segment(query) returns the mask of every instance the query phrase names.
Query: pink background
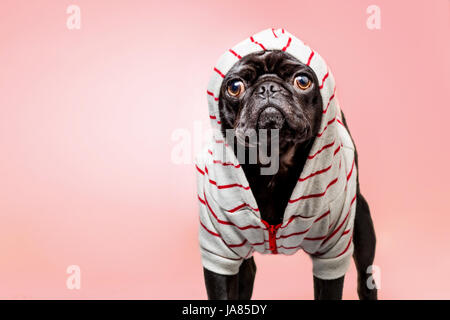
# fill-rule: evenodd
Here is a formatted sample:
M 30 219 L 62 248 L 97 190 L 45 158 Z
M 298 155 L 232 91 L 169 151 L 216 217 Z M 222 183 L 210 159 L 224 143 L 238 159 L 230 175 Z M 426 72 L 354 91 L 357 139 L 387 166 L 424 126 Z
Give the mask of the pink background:
M 0 6 L 0 298 L 95 298 L 202 299 L 206 297 L 197 243 L 198 217 L 193 164 L 175 165 L 170 158 L 175 143 L 171 138 L 175 129 L 184 128 L 192 132 L 195 121 L 201 121 L 207 130 L 206 85 L 214 64 L 222 52 L 252 34 L 268 27 L 284 27 L 316 49 L 329 63 L 337 81 L 339 98 L 359 150 L 362 191 L 369 200 L 378 237 L 376 264 L 382 269 L 380 299 L 450 298 L 450 242 L 448 228 L 450 217 L 448 129 L 449 110 L 449 2 L 445 0 L 423 1 L 189 1 L 48 1 L 2 0 Z M 300 253 L 292 257 L 255 255 L 259 266 L 253 298 L 270 299 L 309 299 L 313 297 L 311 263 L 306 255 Z M 66 267 L 73 264 L 81 266 L 81 290 L 66 289 Z M 68 30 L 66 8 L 75 2 L 81 9 L 81 30 Z M 366 9 L 371 3 L 381 7 L 381 30 L 368 30 Z M 344 299 L 356 299 L 356 275 L 353 266 L 346 278 Z

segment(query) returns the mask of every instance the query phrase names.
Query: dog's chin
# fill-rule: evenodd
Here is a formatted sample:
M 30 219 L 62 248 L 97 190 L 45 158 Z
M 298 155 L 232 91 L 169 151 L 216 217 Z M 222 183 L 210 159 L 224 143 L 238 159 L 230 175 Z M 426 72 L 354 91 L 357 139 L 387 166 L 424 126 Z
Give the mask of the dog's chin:
M 246 148 L 261 147 L 276 147 L 280 153 L 295 146 L 300 145 L 308 141 L 312 138 L 311 128 L 306 126 L 294 129 L 285 124 L 281 128 L 277 127 L 269 127 L 263 128 L 263 134 L 258 127 L 245 130 L 237 128 L 235 131 L 235 135 L 237 144 Z M 256 133 L 256 139 L 248 139 L 249 131 Z
M 294 129 L 290 129 L 290 128 L 285 131 L 287 131 L 280 139 L 280 146 L 284 143 L 289 146 L 294 145 L 299 145 L 304 143 L 308 141 L 313 137 L 311 128 L 309 127 L 302 127 L 300 128 Z

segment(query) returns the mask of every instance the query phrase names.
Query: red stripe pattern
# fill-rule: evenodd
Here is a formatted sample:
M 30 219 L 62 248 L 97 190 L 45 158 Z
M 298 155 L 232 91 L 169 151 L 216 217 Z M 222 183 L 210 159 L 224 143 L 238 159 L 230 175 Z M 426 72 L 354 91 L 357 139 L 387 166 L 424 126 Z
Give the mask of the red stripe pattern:
M 322 89 L 323 89 L 325 81 L 328 77 L 329 76 L 329 72 L 327 72 L 323 78 L 322 81 L 322 83 L 319 88 Z
M 279 38 L 278 37 L 275 32 L 274 28 L 271 29 L 273 34 L 275 38 Z
M 220 70 L 215 67 L 214 66 L 214 71 L 218 74 L 223 78 L 226 76 L 220 71 Z
M 253 36 L 250 37 L 251 42 L 255 44 L 260 46 L 262 49 L 263 50 L 265 51 L 266 49 L 262 43 L 261 45 L 261 43 L 254 40 Z
M 327 124 L 323 130 L 317 134 L 317 137 L 321 137 L 328 127 L 329 125 L 333 123 L 336 119 L 336 117 L 334 117 L 334 118 L 328 121 Z
M 314 51 L 312 49 L 308 59 L 307 64 L 309 66 L 314 55 Z
M 214 96 L 214 94 L 210 91 L 207 90 L 207 94 L 212 97 L 213 97 L 214 100 L 217 101 L 219 100 L 219 98 Z
M 325 145 L 322 147 L 317 151 L 313 154 L 312 155 L 308 155 L 308 159 L 313 159 L 319 154 L 325 150 L 331 147 L 335 144 L 335 141 L 334 141 L 330 143 Z
M 303 178 L 299 178 L 299 180 L 300 182 L 308 180 L 310 178 L 319 174 L 327 172 L 330 168 L 331 170 L 332 165 L 329 165 L 329 166 L 325 168 L 314 172 L 307 176 Z
M 234 183 L 230 184 L 220 185 L 215 181 L 209 178 L 207 179 L 210 184 L 215 186 L 219 189 L 225 189 L 237 187 L 241 188 L 245 190 L 249 190 L 251 188 L 248 186 L 244 186 L 238 183 Z M 196 168 L 199 173 L 205 176 L 208 175 L 208 169 L 205 165 L 204 170 L 200 169 L 196 164 Z
M 304 195 L 295 199 L 291 199 L 290 198 L 289 203 L 294 203 L 298 201 L 312 198 L 321 197 L 325 195 L 329 188 L 335 184 L 338 180 L 338 178 L 335 178 L 328 184 L 323 192 Z
M 292 40 L 290 36 L 289 38 L 286 45 L 282 48 L 282 51 L 286 51 L 287 49 L 290 45 Z
M 334 98 L 335 96 L 336 87 L 334 87 L 332 96 L 330 97 L 326 107 L 323 112 L 323 114 L 326 114 L 330 105 L 330 104 Z
M 229 49 L 229 52 L 233 54 L 233 55 L 239 59 L 243 58 L 233 50 L 231 49 Z

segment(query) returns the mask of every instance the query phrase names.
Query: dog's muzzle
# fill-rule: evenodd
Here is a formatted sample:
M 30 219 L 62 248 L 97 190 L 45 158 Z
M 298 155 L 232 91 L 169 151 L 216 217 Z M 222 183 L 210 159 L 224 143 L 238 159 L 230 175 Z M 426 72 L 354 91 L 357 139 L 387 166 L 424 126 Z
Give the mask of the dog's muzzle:
M 268 107 L 267 107 L 260 113 L 258 121 L 258 129 L 281 129 L 284 125 L 285 121 L 285 117 L 284 116 L 277 108 L 270 106 Z

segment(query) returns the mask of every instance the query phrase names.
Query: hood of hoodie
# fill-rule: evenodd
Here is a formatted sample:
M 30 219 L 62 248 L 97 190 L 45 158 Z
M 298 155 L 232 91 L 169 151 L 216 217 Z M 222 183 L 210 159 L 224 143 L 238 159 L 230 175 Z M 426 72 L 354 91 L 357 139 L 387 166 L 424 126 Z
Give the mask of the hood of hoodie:
M 222 55 L 214 67 L 207 89 L 208 109 L 213 131 L 213 140 L 206 153 L 209 158 L 198 162 L 198 169 L 206 172 L 210 181 L 216 186 L 210 190 L 211 195 L 222 209 L 229 212 L 249 209 L 259 216 L 259 210 L 244 173 L 233 151 L 225 144 L 225 140 L 221 132 L 221 122 L 219 110 L 219 96 L 222 83 L 226 75 L 236 62 L 250 54 L 267 50 L 280 50 L 288 53 L 311 68 L 315 73 L 319 82 L 323 108 L 323 114 L 318 134 L 313 143 L 310 153 L 297 183 L 294 189 L 285 212 L 283 221 L 287 221 L 291 216 L 301 212 L 305 216 L 311 217 L 317 215 L 346 188 L 346 180 L 338 177 L 346 175 L 345 168 L 353 167 L 354 163 L 343 163 L 344 153 L 340 151 L 344 144 L 352 149 L 352 142 L 341 122 L 341 114 L 337 98 L 334 78 L 325 61 L 321 56 L 302 41 L 294 36 L 284 29 L 275 29 L 271 28 L 251 36 L 228 50 Z M 324 194 L 328 195 L 324 202 Z
M 338 108 L 337 100 L 330 101 L 330 97 L 334 98 L 335 88 L 334 78 L 323 58 L 316 52 L 299 39 L 294 36 L 284 29 L 275 29 L 267 29 L 254 35 L 239 43 L 225 52 L 219 59 L 213 69 L 214 71 L 210 79 L 207 90 L 208 100 L 208 107 L 212 128 L 219 131 L 217 138 L 222 138 L 220 131 L 221 121 L 218 106 L 219 95 L 223 80 L 228 72 L 233 66 L 237 62 L 245 56 L 255 53 L 268 50 L 280 50 L 288 53 L 304 64 L 308 65 L 315 73 L 320 83 L 320 91 L 324 108 L 329 107 L 330 113 L 334 115 Z M 322 118 L 322 129 L 324 128 L 327 116 Z

